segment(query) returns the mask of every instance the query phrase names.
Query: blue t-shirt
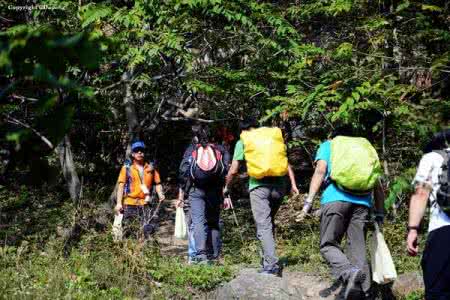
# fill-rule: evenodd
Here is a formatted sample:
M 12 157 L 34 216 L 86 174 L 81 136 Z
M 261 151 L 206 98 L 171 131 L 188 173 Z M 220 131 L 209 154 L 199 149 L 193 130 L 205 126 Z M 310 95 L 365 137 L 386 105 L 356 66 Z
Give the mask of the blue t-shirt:
M 342 201 L 349 202 L 366 206 L 371 207 L 372 199 L 372 195 L 370 194 L 366 196 L 358 196 L 347 193 L 341 190 L 332 183 L 325 189 L 322 195 L 321 200 L 322 205 L 332 202 L 338 201 Z M 330 176 L 332 166 L 331 165 L 331 141 L 327 141 L 321 144 L 316 154 L 315 161 L 324 160 L 327 164 L 327 170 L 326 179 Z

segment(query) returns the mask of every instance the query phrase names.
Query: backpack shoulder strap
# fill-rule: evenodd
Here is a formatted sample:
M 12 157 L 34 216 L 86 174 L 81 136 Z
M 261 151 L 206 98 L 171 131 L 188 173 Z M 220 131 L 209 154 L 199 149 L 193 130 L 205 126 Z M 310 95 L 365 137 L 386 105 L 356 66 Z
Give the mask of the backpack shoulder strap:
M 129 194 L 130 193 L 131 173 L 130 175 L 131 169 L 131 164 L 129 160 L 126 160 L 124 164 L 126 177 L 124 191 L 125 194 Z
M 434 152 L 442 156 L 444 160 L 443 159 L 442 167 L 446 169 L 449 163 L 450 157 L 450 151 L 440 150 L 435 150 L 432 152 Z
M 444 161 L 447 157 L 448 159 L 448 155 L 447 151 L 443 150 L 435 150 L 431 151 L 434 152 L 440 155 L 444 158 Z
M 192 158 L 193 156 L 194 162 L 197 158 L 198 149 L 202 146 L 199 144 L 195 144 L 194 146 L 193 144 L 193 149 L 191 153 Z

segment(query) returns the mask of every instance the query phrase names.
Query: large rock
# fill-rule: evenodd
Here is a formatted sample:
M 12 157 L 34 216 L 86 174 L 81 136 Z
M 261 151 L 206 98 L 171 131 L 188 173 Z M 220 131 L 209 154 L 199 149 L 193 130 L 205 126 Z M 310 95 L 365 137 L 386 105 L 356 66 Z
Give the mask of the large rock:
M 407 295 L 415 291 L 422 290 L 424 289 L 424 284 L 422 275 L 418 272 L 409 272 L 411 273 L 407 273 L 399 275 L 393 286 L 393 293 L 398 297 L 406 296 Z
M 269 275 L 259 274 L 256 269 L 243 269 L 236 278 L 220 287 L 214 292 L 208 295 L 208 299 L 228 300 L 235 299 L 287 299 L 296 299 L 300 300 L 319 299 L 327 300 L 336 298 L 336 294 L 339 290 L 329 290 L 331 285 L 327 280 L 301 272 L 285 272 L 282 278 Z M 322 298 L 319 293 L 323 296 Z

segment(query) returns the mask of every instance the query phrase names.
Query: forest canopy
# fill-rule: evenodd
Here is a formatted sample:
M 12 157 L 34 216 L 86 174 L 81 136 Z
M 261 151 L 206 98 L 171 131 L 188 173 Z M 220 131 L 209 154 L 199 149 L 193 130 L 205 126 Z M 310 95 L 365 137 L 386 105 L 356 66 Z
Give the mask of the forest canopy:
M 43 192 L 32 201 L 38 202 L 49 193 L 58 194 L 58 201 L 78 205 L 81 198 L 90 191 L 99 204 L 110 203 L 119 170 L 130 151 L 131 140 L 142 139 L 146 144 L 148 157 L 156 163 L 165 184 L 175 186 L 178 166 L 185 147 L 191 140 L 191 124 L 210 124 L 214 132 L 229 132 L 236 142 L 238 135 L 238 121 L 248 117 L 256 117 L 261 124 L 278 126 L 283 129 L 294 169 L 304 192 L 310 176 L 315 152 L 319 143 L 329 137 L 338 126 L 350 126 L 361 136 L 367 137 L 377 150 L 383 165 L 383 184 L 388 195 L 385 207 L 393 214 L 406 207 L 412 177 L 424 147 L 434 133 L 450 126 L 450 2 L 434 0 L 382 0 L 378 1 L 344 0 L 263 1 L 255 0 L 120 0 L 98 1 L 41 0 L 0 3 L 0 197 L 0 222 L 12 221 L 11 212 L 32 202 L 28 189 Z M 5 233 L 0 244 L 19 243 Z

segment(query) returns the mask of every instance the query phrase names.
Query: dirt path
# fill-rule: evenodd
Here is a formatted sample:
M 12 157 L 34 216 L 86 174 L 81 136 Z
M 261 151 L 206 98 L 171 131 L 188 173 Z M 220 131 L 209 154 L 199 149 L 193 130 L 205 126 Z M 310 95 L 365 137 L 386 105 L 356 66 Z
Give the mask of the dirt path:
M 339 299 L 336 295 L 339 290 L 335 291 L 327 291 L 331 283 L 317 276 L 301 272 L 294 272 L 286 271 L 282 278 L 258 274 L 256 268 L 243 268 L 232 281 L 224 283 L 215 290 L 206 294 L 206 299 L 302 299 L 307 300 L 320 299 L 324 300 Z M 175 239 L 173 235 L 174 230 L 175 210 L 174 205 L 176 200 L 165 200 L 160 209 L 160 226 L 154 237 L 158 243 L 163 254 L 172 256 L 187 257 L 187 241 L 183 240 Z
M 161 205 L 159 216 L 160 221 L 159 228 L 156 233 L 154 237 L 160 246 L 160 251 L 165 255 L 185 257 L 187 256 L 187 240 L 181 240 L 174 238 L 173 233 L 174 233 L 175 213 L 175 209 L 174 205 L 177 199 L 172 200 L 165 200 Z

